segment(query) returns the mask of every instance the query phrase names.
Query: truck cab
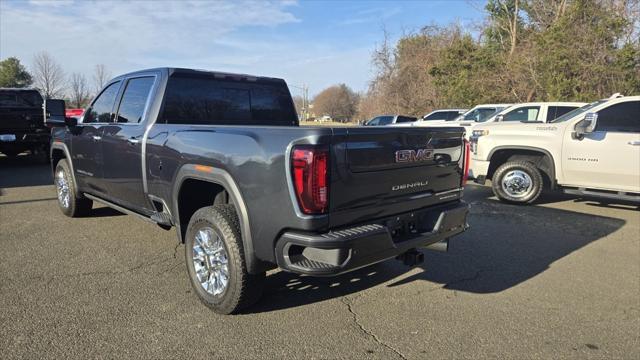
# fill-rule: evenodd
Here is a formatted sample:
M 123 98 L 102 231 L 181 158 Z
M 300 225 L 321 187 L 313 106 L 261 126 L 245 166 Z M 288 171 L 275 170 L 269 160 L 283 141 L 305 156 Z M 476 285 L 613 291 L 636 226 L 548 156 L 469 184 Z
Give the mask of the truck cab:
M 544 122 L 526 122 L 506 121 L 484 124 L 474 128 L 471 138 L 472 159 L 470 173 L 476 182 L 483 184 L 487 179 L 491 180 L 494 193 L 500 200 L 512 203 L 533 203 L 544 188 L 561 190 L 566 193 L 635 201 L 640 201 L 640 96 L 617 96 L 600 100 L 571 111 L 555 119 Z

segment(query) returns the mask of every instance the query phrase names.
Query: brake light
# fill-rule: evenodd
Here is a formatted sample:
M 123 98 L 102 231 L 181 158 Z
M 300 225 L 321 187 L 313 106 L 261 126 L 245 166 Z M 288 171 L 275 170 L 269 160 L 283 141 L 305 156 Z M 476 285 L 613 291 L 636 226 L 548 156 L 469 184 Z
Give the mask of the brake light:
M 293 183 L 298 203 L 303 213 L 308 214 L 322 214 L 327 212 L 328 206 L 328 156 L 329 152 L 327 147 L 322 146 L 302 145 L 293 147 L 291 155 L 291 162 Z
M 469 174 L 470 158 L 470 144 L 468 140 L 464 138 L 464 152 L 463 167 L 463 171 L 462 186 L 465 186 L 467 182 Z

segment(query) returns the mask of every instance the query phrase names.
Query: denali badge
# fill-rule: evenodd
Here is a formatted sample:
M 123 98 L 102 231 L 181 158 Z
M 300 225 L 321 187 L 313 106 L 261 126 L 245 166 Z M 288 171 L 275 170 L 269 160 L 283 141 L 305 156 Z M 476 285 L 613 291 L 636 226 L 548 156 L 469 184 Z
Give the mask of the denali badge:
M 432 160 L 434 155 L 434 152 L 433 148 L 424 148 L 426 149 L 410 150 L 399 150 L 395 152 L 395 162 L 399 163 L 414 162 L 418 162 Z
M 402 190 L 407 189 L 426 186 L 428 185 L 428 181 L 426 180 L 424 181 L 419 181 L 411 183 L 401 184 L 392 186 L 392 191 Z

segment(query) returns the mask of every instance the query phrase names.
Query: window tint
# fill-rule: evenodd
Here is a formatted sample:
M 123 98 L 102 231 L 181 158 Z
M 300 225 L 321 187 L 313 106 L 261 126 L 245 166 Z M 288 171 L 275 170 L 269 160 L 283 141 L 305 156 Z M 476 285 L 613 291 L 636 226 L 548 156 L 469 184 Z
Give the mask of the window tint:
M 41 95 L 36 91 L 2 91 L 0 94 L 0 106 L 15 107 L 34 107 L 41 108 L 43 101 Z
M 446 120 L 447 118 L 447 113 L 449 112 L 443 111 L 439 111 L 429 115 L 424 118 L 425 121 L 432 120 Z
M 380 121 L 379 117 L 375 117 L 377 118 L 374 118 L 370 120 L 365 124 L 368 126 L 375 126 L 379 124 L 379 119 Z
M 238 125 L 295 125 L 297 121 L 297 116 L 287 88 L 284 83 L 266 82 L 247 82 L 223 80 L 204 76 L 193 76 L 178 74 L 171 77 L 168 82 L 162 119 L 167 123 L 174 124 Z
M 451 111 L 447 113 L 447 115 L 446 120 L 449 121 L 454 119 L 458 117 L 461 113 L 458 111 Z
M 152 86 L 154 82 L 154 77 L 143 77 L 139 78 L 133 78 L 128 81 L 121 100 L 117 118 L 117 122 L 122 123 L 139 123 L 142 119 L 143 114 L 148 97 Z
M 111 121 L 111 114 L 113 107 L 120 85 L 120 80 L 108 86 L 96 99 L 91 107 L 86 112 L 82 123 L 109 122 Z
M 524 107 L 513 110 L 504 115 L 503 121 L 537 121 L 538 112 L 540 107 L 536 106 L 534 107 Z
M 598 112 L 596 131 L 625 132 L 629 132 L 640 133 L 640 101 L 631 101 L 613 105 Z
M 379 121 L 377 125 L 388 125 L 393 123 L 394 117 L 392 116 L 381 116 L 380 118 L 379 116 Z
M 572 106 L 549 106 L 547 111 L 546 122 L 550 122 L 555 119 L 567 113 L 568 113 L 577 108 L 578 107 Z
M 413 117 L 403 116 L 398 116 L 396 122 L 397 123 L 404 123 L 413 122 L 417 120 L 417 119 Z
M 498 112 L 504 108 L 482 107 L 484 108 L 478 108 L 471 111 L 464 115 L 463 120 L 479 122 L 484 122 L 493 115 Z

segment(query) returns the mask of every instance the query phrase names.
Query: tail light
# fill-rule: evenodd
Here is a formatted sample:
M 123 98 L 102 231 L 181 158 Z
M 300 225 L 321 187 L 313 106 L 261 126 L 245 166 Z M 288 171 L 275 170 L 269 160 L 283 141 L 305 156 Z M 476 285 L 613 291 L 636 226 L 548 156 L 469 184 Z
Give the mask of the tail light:
M 463 139 L 464 143 L 464 152 L 463 167 L 463 171 L 462 186 L 465 186 L 467 182 L 469 174 L 470 158 L 470 144 L 468 140 L 467 139 Z
M 328 157 L 329 153 L 328 148 L 322 146 L 304 145 L 294 147 L 291 153 L 291 167 L 293 183 L 296 196 L 299 206 L 304 214 L 322 214 L 327 212 L 328 206 Z

